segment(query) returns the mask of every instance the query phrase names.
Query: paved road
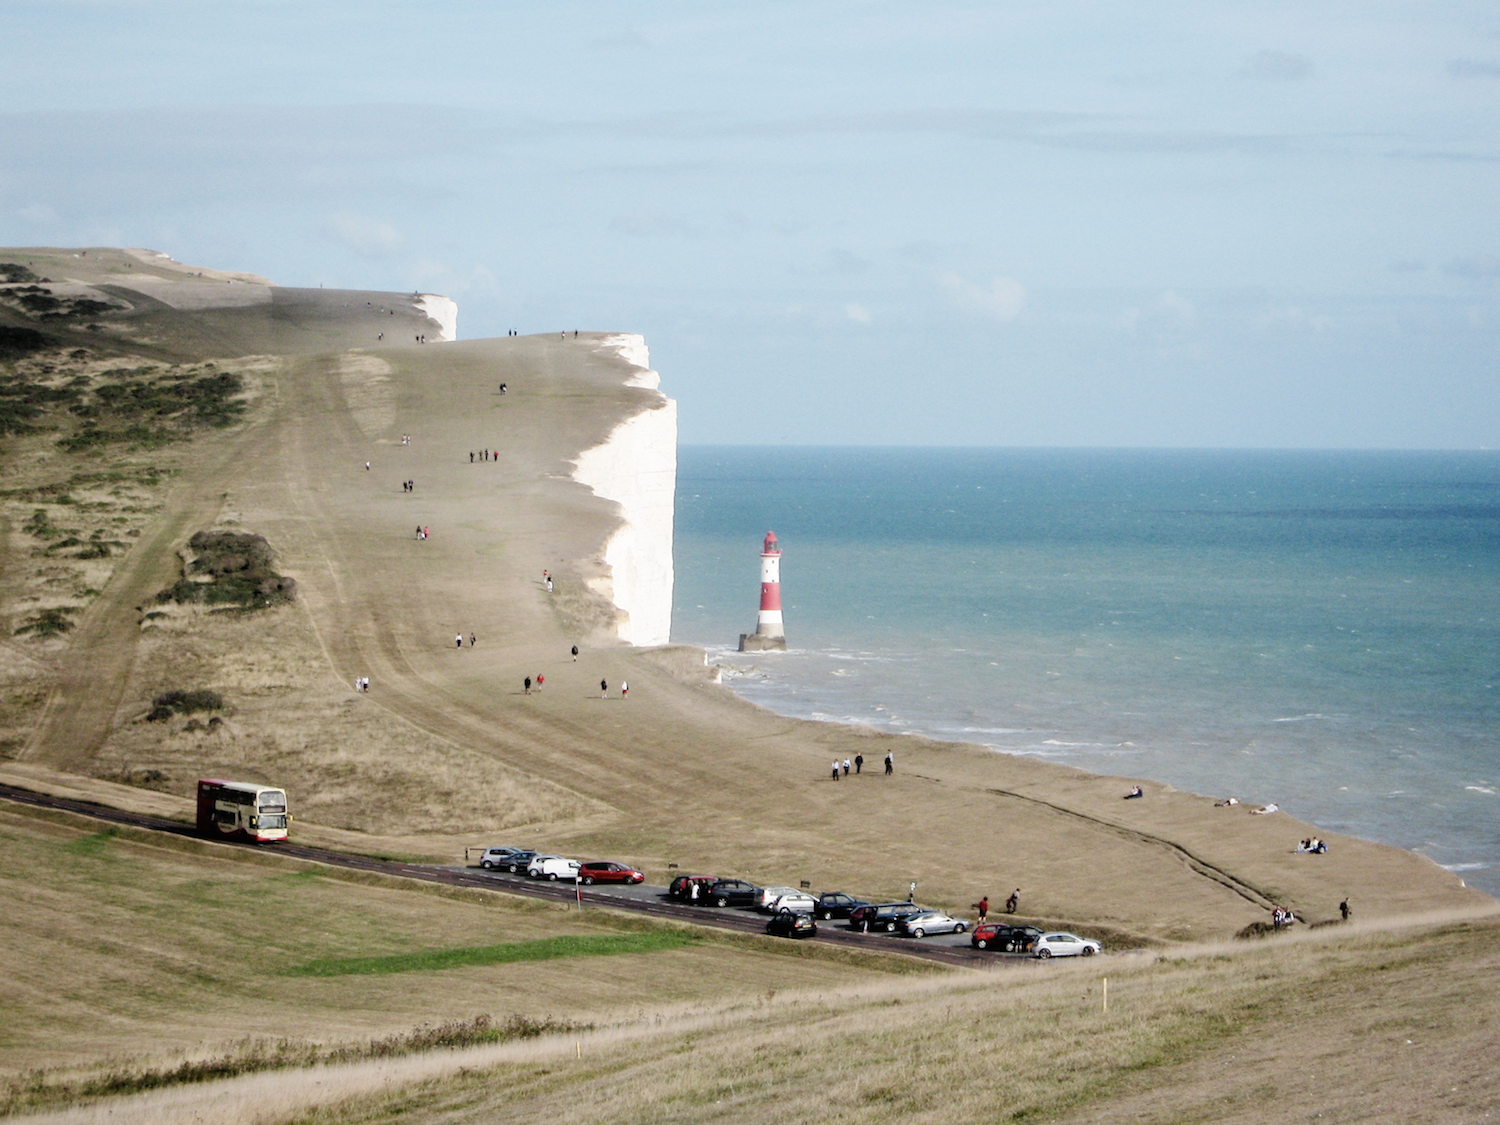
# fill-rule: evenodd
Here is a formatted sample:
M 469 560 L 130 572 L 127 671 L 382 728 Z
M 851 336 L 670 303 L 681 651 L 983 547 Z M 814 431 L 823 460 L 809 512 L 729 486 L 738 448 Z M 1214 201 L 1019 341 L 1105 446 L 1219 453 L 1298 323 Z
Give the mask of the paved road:
M 753 911 L 677 905 L 666 897 L 666 888 L 655 886 L 576 887 L 571 883 L 532 880 L 523 875 L 483 871 L 476 867 L 406 863 L 290 843 L 259 845 L 220 840 L 219 847 L 268 848 L 279 854 L 344 868 L 375 872 L 401 878 L 491 890 L 558 901 L 581 901 L 586 909 L 591 904 L 718 928 L 758 934 L 764 933 L 765 917 Z M 816 938 L 806 940 L 911 956 L 956 966 L 983 968 L 1032 964 L 1031 958 L 975 950 L 964 935 L 929 937 L 920 941 L 891 935 L 855 933 L 839 922 L 821 924 Z M 31 806 L 62 810 L 108 822 L 197 839 L 196 828 L 182 822 L 44 794 L 9 785 L 0 785 L 0 798 Z
M 727 924 L 732 928 L 763 931 L 768 916 L 753 910 L 684 905 L 670 898 L 667 887 L 652 884 L 595 886 L 575 888 L 571 883 L 558 882 L 549 885 L 563 888 L 563 897 L 582 897 L 583 902 L 636 910 L 653 906 L 652 912 L 696 923 Z M 972 949 L 969 933 L 930 936 L 919 940 L 893 935 L 856 933 L 842 920 L 819 921 L 819 939 L 856 943 L 863 947 L 923 955 L 926 951 L 946 950 L 962 956 L 964 963 L 990 964 L 1012 960 L 1029 961 L 1025 956 L 982 952 Z M 524 893 L 539 884 L 527 876 L 502 872 L 485 872 L 475 867 L 449 866 L 446 870 L 469 872 L 492 881 L 500 887 Z

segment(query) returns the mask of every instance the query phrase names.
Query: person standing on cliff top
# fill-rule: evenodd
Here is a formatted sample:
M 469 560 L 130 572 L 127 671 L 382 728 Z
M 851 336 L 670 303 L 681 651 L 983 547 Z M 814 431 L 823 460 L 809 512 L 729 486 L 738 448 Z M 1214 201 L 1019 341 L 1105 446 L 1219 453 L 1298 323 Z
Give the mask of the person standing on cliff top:
M 601 692 L 601 698 L 607 699 L 608 688 L 606 679 L 601 678 L 600 684 Z
M 894 766 L 894 756 L 893 751 L 888 751 L 884 758 L 885 775 L 889 776 L 893 774 Z
M 855 772 L 858 774 L 862 772 L 863 757 L 862 753 L 857 753 L 854 759 Z
M 832 780 L 837 781 L 840 779 L 840 763 L 835 759 L 832 764 Z
M 531 694 L 532 678 L 528 676 L 524 680 L 524 694 L 529 695 Z

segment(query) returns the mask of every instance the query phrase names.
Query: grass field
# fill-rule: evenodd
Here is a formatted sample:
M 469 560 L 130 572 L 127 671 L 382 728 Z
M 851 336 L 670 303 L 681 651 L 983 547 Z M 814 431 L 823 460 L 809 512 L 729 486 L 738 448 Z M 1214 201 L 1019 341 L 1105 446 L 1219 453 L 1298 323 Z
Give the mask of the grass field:
M 759 995 L 765 991 L 888 975 L 877 958 L 860 965 L 833 958 L 810 960 L 800 946 L 780 956 L 772 941 L 643 923 L 636 919 L 477 892 L 454 891 L 338 872 L 278 857 L 128 830 L 102 831 L 86 819 L 41 813 L 0 802 L 0 898 L 9 905 L 0 920 L 0 1071 L 11 1078 L 40 1066 L 62 1073 L 89 1071 L 127 1057 L 163 1066 L 183 1057 L 221 1054 L 243 1040 L 286 1038 L 328 1044 L 357 1042 L 409 1031 L 418 1025 L 477 1017 L 606 1022 L 645 1006 Z

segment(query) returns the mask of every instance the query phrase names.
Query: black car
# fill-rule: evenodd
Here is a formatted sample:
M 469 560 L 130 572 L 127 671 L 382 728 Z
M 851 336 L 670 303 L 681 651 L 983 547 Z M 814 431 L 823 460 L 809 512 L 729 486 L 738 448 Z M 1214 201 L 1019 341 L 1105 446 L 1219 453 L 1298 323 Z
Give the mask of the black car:
M 507 855 L 499 865 L 509 872 L 525 874 L 531 862 L 539 853 L 534 850 L 520 850 Z
M 850 928 L 862 931 L 892 932 L 897 929 L 902 918 L 924 911 L 928 908 L 909 902 L 894 902 L 881 904 L 867 904 L 855 908 L 851 913 L 849 919 Z
M 755 907 L 756 897 L 760 888 L 747 881 L 736 879 L 720 879 L 700 891 L 698 903 L 720 907 L 730 906 L 741 907 Z
M 975 927 L 970 943 L 977 949 L 990 949 L 1008 952 L 1030 952 L 1037 938 L 1045 932 L 1033 926 L 1011 925 L 1003 923 L 987 922 Z
M 773 916 L 766 924 L 766 933 L 773 935 L 794 938 L 802 938 L 815 936 L 817 932 L 817 922 L 810 914 L 785 909 Z
M 818 896 L 814 912 L 818 918 L 826 920 L 837 918 L 848 918 L 855 909 L 861 906 L 870 905 L 864 900 L 859 900 L 841 892 L 826 892 Z
M 669 897 L 682 901 L 697 901 L 691 890 L 696 884 L 699 899 L 707 887 L 718 881 L 717 877 L 709 875 L 679 875 L 672 880 L 668 890 Z

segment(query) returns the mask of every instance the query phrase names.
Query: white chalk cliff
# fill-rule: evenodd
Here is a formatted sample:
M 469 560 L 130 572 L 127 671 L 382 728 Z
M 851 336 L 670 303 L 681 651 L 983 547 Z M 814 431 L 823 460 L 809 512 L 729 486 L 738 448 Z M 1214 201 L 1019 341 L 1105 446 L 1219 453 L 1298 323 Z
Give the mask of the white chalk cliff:
M 603 338 L 599 347 L 613 352 L 629 366 L 625 384 L 657 391 L 653 404 L 619 424 L 604 442 L 579 454 L 573 478 L 619 506 L 621 523 L 605 546 L 604 560 L 610 569 L 609 589 L 605 592 L 621 612 L 617 630 L 621 639 L 639 646 L 663 645 L 669 642 L 674 579 L 673 548 L 677 430 L 677 402 L 659 393 L 660 375 L 651 369 L 644 339 L 638 335 L 616 335 Z
M 456 324 L 458 311 L 456 302 L 448 297 L 432 294 L 422 294 L 415 303 L 417 308 L 440 327 L 436 342 L 449 342 L 457 339 Z

